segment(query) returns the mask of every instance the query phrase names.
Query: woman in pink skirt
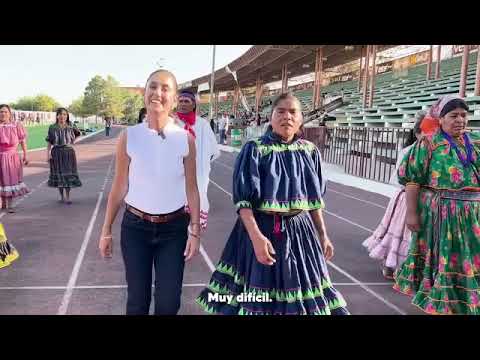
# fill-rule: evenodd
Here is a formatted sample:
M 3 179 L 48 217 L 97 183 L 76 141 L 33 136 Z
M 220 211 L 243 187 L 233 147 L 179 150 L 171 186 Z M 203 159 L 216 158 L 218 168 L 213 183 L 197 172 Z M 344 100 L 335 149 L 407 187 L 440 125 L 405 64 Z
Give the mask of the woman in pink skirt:
M 388 205 L 384 216 L 380 224 L 371 236 L 364 241 L 362 245 L 367 248 L 370 257 L 375 259 L 382 260 L 382 272 L 384 277 L 388 279 L 393 279 L 393 274 L 396 268 L 400 266 L 406 258 L 408 252 L 411 239 L 411 234 L 405 224 L 406 214 L 406 205 L 405 188 L 398 183 L 397 176 L 397 170 L 403 158 L 409 151 L 420 135 L 424 132 L 422 122 L 426 113 L 421 111 L 416 114 L 416 120 L 413 131 L 413 135 L 407 141 L 404 148 L 399 152 L 395 170 L 392 174 L 390 183 L 400 188 L 393 194 Z
M 16 121 L 12 122 L 12 115 L 10 107 L 5 104 L 0 104 L 0 194 L 2 209 L 7 209 L 9 213 L 13 213 L 12 200 L 17 197 L 22 196 L 29 192 L 28 188 L 23 181 L 23 164 L 28 165 L 27 155 L 26 132 L 21 122 Z M 17 149 L 19 143 L 23 151 L 23 158 L 21 162 Z

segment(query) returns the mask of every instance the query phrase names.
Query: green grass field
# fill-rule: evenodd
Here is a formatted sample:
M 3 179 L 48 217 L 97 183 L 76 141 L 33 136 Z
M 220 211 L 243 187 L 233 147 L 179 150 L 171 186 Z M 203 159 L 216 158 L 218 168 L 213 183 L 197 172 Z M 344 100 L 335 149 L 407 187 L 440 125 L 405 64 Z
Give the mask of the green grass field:
M 31 149 L 42 148 L 48 146 L 45 140 L 48 131 L 49 125 L 40 125 L 36 126 L 31 126 L 26 128 L 28 134 L 27 139 L 27 149 Z M 100 129 L 100 125 L 99 127 L 96 129 Z M 19 151 L 21 148 L 19 145 Z

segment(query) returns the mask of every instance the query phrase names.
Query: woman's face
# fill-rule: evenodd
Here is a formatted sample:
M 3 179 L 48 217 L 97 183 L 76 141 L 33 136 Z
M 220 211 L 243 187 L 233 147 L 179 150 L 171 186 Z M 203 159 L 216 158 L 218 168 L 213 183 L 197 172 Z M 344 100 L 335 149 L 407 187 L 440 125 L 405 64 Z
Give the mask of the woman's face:
M 273 131 L 287 141 L 291 140 L 298 131 L 302 123 L 302 115 L 299 103 L 296 99 L 288 98 L 287 99 L 281 100 L 275 108 L 272 115 L 271 123 Z
M 462 108 L 457 108 L 447 113 L 444 117 L 440 118 L 440 123 L 442 130 L 451 136 L 456 137 L 461 136 L 465 132 L 468 121 L 467 115 L 468 115 L 466 110 Z
M 144 98 L 145 106 L 148 113 L 155 114 L 169 114 L 176 104 L 176 93 L 175 82 L 169 74 L 164 72 L 160 72 L 151 76 L 146 86 Z
M 65 125 L 66 124 L 68 115 L 66 111 L 62 110 L 57 116 L 58 123 L 61 125 Z
M 8 122 L 10 119 L 11 114 L 10 113 L 8 109 L 9 108 L 3 107 L 1 108 L 0 109 L 0 122 Z

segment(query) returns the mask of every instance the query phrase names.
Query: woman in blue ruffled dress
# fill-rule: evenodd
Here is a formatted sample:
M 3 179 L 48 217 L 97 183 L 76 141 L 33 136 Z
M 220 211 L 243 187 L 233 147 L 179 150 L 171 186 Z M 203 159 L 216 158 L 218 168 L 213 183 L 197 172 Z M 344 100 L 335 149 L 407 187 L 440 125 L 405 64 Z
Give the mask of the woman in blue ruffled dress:
M 332 285 L 328 272 L 326 261 L 332 258 L 334 249 L 327 233 L 321 210 L 324 206 L 325 179 L 322 170 L 320 150 L 312 143 L 299 138 L 297 134 L 302 123 L 301 103 L 292 94 L 283 94 L 275 100 L 272 107 L 271 124 L 265 135 L 244 145 L 236 161 L 233 178 L 233 198 L 239 217 L 231 233 L 216 269 L 208 285 L 195 300 L 208 313 L 231 315 L 313 315 L 348 314 L 345 301 L 341 295 Z

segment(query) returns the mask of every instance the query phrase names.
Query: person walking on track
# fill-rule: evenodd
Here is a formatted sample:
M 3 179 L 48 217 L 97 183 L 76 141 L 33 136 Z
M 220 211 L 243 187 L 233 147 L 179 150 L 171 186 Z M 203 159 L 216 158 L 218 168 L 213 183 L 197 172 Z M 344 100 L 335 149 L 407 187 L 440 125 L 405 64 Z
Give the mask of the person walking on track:
M 50 172 L 48 182 L 48 187 L 58 188 L 60 195 L 60 202 L 63 203 L 71 204 L 70 193 L 71 189 L 82 186 L 78 173 L 76 155 L 74 147 L 75 140 L 80 134 L 79 130 L 74 128 L 70 121 L 68 111 L 64 108 L 58 108 L 56 112 L 56 123 L 50 126 L 48 130 L 48 134 L 45 140 L 47 141 L 47 161 L 50 166 Z
M 452 94 L 439 99 L 430 110 L 430 116 L 439 119 L 440 129 L 432 135 L 422 137 L 403 159 L 398 171 L 399 182 L 406 187 L 407 211 L 406 222 L 413 235 L 407 258 L 396 272 L 394 289 L 402 293 L 413 297 L 412 304 L 429 314 L 449 314 L 480 315 L 480 294 L 479 289 L 480 269 L 480 136 L 474 132 L 467 132 L 468 114 L 469 108 L 463 98 Z
M 348 314 L 345 301 L 342 296 L 333 286 L 329 276 L 326 261 L 333 257 L 334 247 L 328 237 L 322 211 L 326 180 L 323 173 L 320 150 L 312 143 L 299 138 L 297 134 L 303 119 L 299 100 L 291 94 L 282 94 L 274 101 L 272 109 L 271 126 L 263 137 L 245 143 L 235 163 L 233 178 L 233 200 L 239 216 L 224 249 L 220 260 L 207 286 L 195 300 L 205 311 L 215 314 L 238 315 L 297 315 L 301 314 L 338 315 Z
M 170 114 L 175 105 L 177 96 L 177 80 L 171 72 L 164 70 L 157 70 L 149 76 L 145 88 L 144 100 L 147 114 L 144 122 L 127 128 L 120 136 L 117 146 L 115 175 L 108 201 L 104 223 L 99 243 L 99 249 L 102 257 L 111 257 L 113 248 L 112 225 L 122 202 L 125 201 L 126 206 L 121 227 L 121 248 L 125 266 L 128 296 L 126 310 L 127 315 L 148 315 L 151 299 L 152 277 L 152 266 L 155 273 L 155 299 L 154 314 L 159 315 L 173 315 L 179 311 L 185 262 L 198 253 L 200 241 L 200 231 L 199 214 L 200 202 L 196 179 L 195 140 L 191 134 L 177 125 Z M 188 202 L 190 214 L 186 213 L 185 206 Z
M 23 181 L 23 165 L 28 165 L 26 138 L 27 138 L 27 132 L 20 121 L 11 121 L 12 117 L 11 107 L 3 103 L 0 107 L 0 196 L 2 205 L 2 209 L 6 209 L 10 214 L 15 212 L 12 202 L 14 198 L 20 197 L 30 192 L 28 188 Z M 23 158 L 21 161 L 17 150 L 19 143 L 23 151 Z
M 196 167 L 197 181 L 200 197 L 200 221 L 202 231 L 206 230 L 208 221 L 209 203 L 207 195 L 210 178 L 211 162 L 220 156 L 220 151 L 214 134 L 208 122 L 204 119 L 196 115 L 196 102 L 195 95 L 188 91 L 183 91 L 179 93 L 177 112 L 177 123 L 190 132 L 195 139 L 196 151 Z

